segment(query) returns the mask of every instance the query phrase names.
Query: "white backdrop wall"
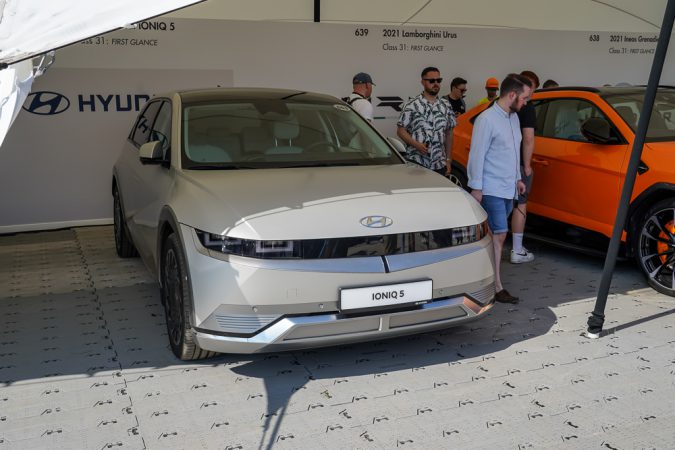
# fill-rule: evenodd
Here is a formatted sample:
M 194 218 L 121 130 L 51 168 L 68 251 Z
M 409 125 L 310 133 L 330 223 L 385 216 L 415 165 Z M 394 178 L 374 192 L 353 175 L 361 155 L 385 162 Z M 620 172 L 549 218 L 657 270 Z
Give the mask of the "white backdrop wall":
M 174 88 L 229 86 L 279 87 L 324 92 L 343 97 L 351 91 L 351 76 L 360 70 L 372 74 L 376 85 L 373 95 L 377 128 L 387 135 L 394 134 L 398 103 L 420 92 L 420 70 L 427 65 L 437 66 L 445 79 L 442 91 L 447 94 L 451 77 L 462 76 L 468 80 L 467 106 L 473 106 L 484 94 L 484 79 L 526 69 L 535 71 L 543 81 L 551 77 L 563 85 L 596 85 L 621 83 L 646 84 L 658 34 L 648 33 L 512 30 L 459 27 L 455 28 L 256 22 L 162 18 L 141 23 L 138 29 L 121 31 L 88 40 L 57 52 L 55 65 L 39 79 L 0 150 L 0 233 L 52 228 L 84 224 L 110 223 L 112 213 L 111 170 L 139 107 L 151 96 Z M 668 57 L 661 84 L 675 84 L 673 57 Z

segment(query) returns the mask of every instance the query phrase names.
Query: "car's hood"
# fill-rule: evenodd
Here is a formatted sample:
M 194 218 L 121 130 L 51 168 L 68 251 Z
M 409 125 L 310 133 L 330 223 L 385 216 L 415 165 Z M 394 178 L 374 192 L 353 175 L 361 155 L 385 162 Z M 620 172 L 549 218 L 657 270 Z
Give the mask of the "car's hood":
M 172 205 L 181 223 L 206 231 L 249 239 L 303 239 L 390 234 L 415 231 L 442 229 L 479 223 L 486 219 L 485 212 L 468 194 L 441 176 L 418 166 L 406 165 L 384 166 L 334 167 L 224 171 L 186 171 L 178 173 L 176 195 Z M 370 216 L 385 216 L 391 219 L 392 224 L 384 228 L 372 228 L 362 225 L 361 220 Z

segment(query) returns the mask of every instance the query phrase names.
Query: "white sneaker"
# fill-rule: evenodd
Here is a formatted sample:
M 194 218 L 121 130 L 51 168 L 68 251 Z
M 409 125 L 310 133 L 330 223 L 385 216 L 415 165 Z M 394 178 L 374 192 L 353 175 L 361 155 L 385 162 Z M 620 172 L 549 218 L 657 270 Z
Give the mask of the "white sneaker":
M 524 247 L 522 247 L 522 253 L 517 253 L 513 250 L 511 250 L 510 262 L 514 264 L 518 264 L 530 262 L 534 260 L 534 254 L 530 252 Z

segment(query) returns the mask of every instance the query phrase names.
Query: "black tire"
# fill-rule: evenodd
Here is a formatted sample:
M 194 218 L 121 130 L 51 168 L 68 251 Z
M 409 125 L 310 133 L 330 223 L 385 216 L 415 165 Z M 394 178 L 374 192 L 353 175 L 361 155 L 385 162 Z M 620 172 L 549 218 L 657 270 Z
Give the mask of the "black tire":
M 124 218 L 124 214 L 118 191 L 116 187 L 113 192 L 114 202 L 114 234 L 116 251 L 118 255 L 123 258 L 129 258 L 138 256 L 138 253 L 132 241 Z
M 675 296 L 675 198 L 669 198 L 660 201 L 651 206 L 645 213 L 641 219 L 636 230 L 636 235 L 632 238 L 634 255 L 650 286 L 659 292 L 671 296 Z
M 468 179 L 465 172 L 457 166 L 453 164 L 450 176 L 448 178 L 454 183 L 468 192 L 470 192 L 468 185 Z
M 167 237 L 162 248 L 161 267 L 161 279 L 162 283 L 161 294 L 165 310 L 167 329 L 170 345 L 175 356 L 182 360 L 196 360 L 214 356 L 216 352 L 207 351 L 200 348 L 195 338 L 195 331 L 191 328 L 193 303 L 186 262 L 179 239 L 174 233 Z

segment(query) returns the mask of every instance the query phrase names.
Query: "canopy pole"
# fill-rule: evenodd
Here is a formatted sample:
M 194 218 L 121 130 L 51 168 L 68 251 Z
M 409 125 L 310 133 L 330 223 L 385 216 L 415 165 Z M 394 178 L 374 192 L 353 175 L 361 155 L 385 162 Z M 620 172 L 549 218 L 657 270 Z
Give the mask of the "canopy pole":
M 647 86 L 642 108 L 627 170 L 613 230 L 605 261 L 602 278 L 599 287 L 594 310 L 588 320 L 587 338 L 599 338 L 604 323 L 606 303 L 623 231 L 637 172 L 656 95 L 675 19 L 675 0 L 668 0 Z
M 320 0 L 314 0 L 314 22 L 318 23 L 319 21 L 320 23 Z

